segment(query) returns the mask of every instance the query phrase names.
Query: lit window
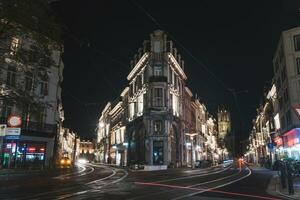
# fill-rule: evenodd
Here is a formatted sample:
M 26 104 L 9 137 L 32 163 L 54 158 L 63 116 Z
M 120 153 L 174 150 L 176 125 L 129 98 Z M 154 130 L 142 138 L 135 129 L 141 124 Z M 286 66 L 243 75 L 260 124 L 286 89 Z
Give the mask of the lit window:
M 142 94 L 138 97 L 137 101 L 138 99 L 138 104 L 137 102 L 138 108 L 137 107 L 138 110 L 138 116 L 142 115 L 143 113 L 143 104 L 144 106 L 143 101 L 143 94 Z
M 20 40 L 18 39 L 19 38 L 13 37 L 11 42 L 10 49 L 10 53 L 11 55 L 15 55 L 20 44 Z
M 300 49 L 300 34 L 295 36 L 294 37 L 294 41 L 295 51 L 299 51 Z

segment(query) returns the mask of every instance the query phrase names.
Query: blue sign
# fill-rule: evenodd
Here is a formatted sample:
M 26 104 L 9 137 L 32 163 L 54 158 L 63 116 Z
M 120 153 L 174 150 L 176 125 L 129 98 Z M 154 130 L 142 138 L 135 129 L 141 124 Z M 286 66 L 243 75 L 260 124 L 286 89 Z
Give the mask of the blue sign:
M 274 148 L 274 144 L 272 143 L 268 143 L 268 147 L 269 149 L 273 149 Z
M 7 135 L 9 136 L 5 136 L 5 139 L 13 140 L 17 140 L 21 138 L 20 137 L 19 135 Z

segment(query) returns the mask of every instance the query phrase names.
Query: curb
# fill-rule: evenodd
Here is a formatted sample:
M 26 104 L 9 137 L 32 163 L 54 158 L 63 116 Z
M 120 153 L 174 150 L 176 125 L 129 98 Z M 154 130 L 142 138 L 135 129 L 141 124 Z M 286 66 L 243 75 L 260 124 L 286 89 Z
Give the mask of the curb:
M 290 196 L 280 192 L 278 189 L 278 187 L 277 178 L 280 176 L 276 175 L 273 175 L 270 180 L 266 191 L 268 194 L 282 198 L 287 199 L 294 200 L 298 200 L 300 199 L 292 196 Z M 274 189 L 271 189 L 272 188 Z

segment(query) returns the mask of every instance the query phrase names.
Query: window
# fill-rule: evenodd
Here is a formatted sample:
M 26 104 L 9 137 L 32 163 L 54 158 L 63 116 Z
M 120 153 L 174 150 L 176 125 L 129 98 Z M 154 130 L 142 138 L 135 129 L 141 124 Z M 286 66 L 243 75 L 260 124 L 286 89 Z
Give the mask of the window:
M 46 117 L 46 108 L 41 108 L 40 111 L 38 118 L 39 123 L 42 125 L 46 124 L 45 123 Z
M 16 85 L 16 69 L 12 67 L 9 67 L 7 73 L 7 82 L 6 80 L 7 85 L 15 87 Z
M 17 51 L 20 44 L 20 40 L 18 38 L 14 37 L 13 36 L 10 46 L 10 53 L 11 55 L 15 55 Z
M 162 132 L 162 121 L 155 121 L 154 124 L 154 133 L 157 134 L 161 134 Z
M 154 76 L 162 76 L 162 66 L 160 65 L 155 65 L 154 68 Z
M 32 90 L 33 80 L 33 76 L 31 72 L 26 72 L 25 81 L 25 90 L 30 91 Z
M 297 74 L 300 74 L 300 58 L 297 58 L 296 60 Z
M 129 95 L 132 96 L 133 96 L 133 84 L 130 84 Z
M 114 145 L 116 143 L 115 138 L 115 132 L 112 132 L 111 135 L 111 139 L 110 137 L 111 141 L 111 145 Z
M 48 95 L 48 82 L 46 81 L 41 81 L 40 84 L 40 94 L 45 96 Z
M 299 51 L 300 49 L 300 34 L 295 36 L 294 37 L 294 41 L 295 51 Z
M 12 112 L 13 106 L 8 103 L 4 103 L 4 106 L 2 108 L 2 114 L 1 112 L 2 116 L 2 117 L 7 118 Z
M 155 53 L 159 53 L 161 51 L 160 46 L 160 41 L 155 41 L 154 44 L 154 51 Z
M 154 88 L 153 104 L 153 106 L 159 107 L 163 106 L 163 88 Z
M 144 95 L 142 94 L 136 99 L 138 100 L 137 105 L 138 108 L 137 109 L 138 112 L 137 115 L 140 116 L 143 114 L 143 105 L 144 107 L 143 101 Z

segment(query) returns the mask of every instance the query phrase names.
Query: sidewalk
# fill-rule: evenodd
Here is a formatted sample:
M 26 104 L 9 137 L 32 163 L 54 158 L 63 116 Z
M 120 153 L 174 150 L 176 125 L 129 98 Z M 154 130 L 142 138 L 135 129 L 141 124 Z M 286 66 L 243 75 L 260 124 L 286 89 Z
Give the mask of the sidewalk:
M 43 171 L 44 171 L 46 170 L 36 169 L 30 169 L 32 170 L 26 169 L 0 169 L 0 176 L 9 175 L 15 175 L 28 174 L 39 173 Z
M 300 198 L 300 177 L 295 177 L 294 180 L 294 195 L 289 195 L 288 188 L 282 190 L 280 178 L 276 171 L 274 172 L 276 172 L 271 179 L 267 190 L 268 193 L 275 196 L 286 199 L 292 199 L 299 200 Z

